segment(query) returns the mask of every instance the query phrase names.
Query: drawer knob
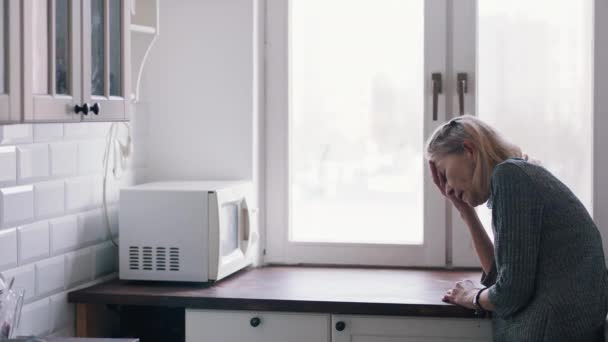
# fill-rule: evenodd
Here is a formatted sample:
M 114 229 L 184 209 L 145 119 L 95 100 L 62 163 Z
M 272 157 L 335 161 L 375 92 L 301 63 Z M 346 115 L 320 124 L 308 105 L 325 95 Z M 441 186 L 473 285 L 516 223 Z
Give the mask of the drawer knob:
M 74 107 L 74 112 L 77 114 L 79 114 L 81 111 L 84 115 L 88 115 L 90 109 L 88 104 L 86 103 L 85 102 L 82 106 L 76 105 Z
M 98 115 L 100 111 L 100 107 L 99 102 L 98 104 L 97 102 L 93 104 L 90 108 L 92 112 L 96 115 Z
M 255 317 L 250 320 L 250 325 L 253 327 L 258 327 L 261 323 L 261 319 L 257 317 Z
M 346 325 L 344 322 L 340 321 L 338 322 L 337 322 L 335 327 L 337 331 L 343 331 L 345 329 Z

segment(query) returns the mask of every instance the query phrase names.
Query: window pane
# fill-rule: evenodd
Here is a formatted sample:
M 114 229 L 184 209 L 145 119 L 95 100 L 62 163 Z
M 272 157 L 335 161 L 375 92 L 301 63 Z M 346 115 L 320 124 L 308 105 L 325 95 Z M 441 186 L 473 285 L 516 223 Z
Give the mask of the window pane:
M 92 51 L 91 70 L 91 89 L 92 95 L 104 96 L 105 63 L 105 17 L 106 17 L 104 0 L 91 0 L 91 47 Z
M 121 0 L 110 0 L 110 17 L 109 15 L 110 23 L 110 95 L 115 96 L 122 96 L 122 27 L 122 7 Z
M 70 24 L 70 17 L 71 19 L 69 0 L 56 0 L 56 30 L 55 34 L 56 64 L 56 94 L 70 94 L 70 76 L 71 72 L 70 68 L 71 64 L 70 54 L 71 50 Z
M 33 88 L 32 90 L 34 94 L 49 94 L 49 69 L 48 65 L 49 59 L 49 9 L 47 0 L 38 0 L 32 2 L 32 26 L 33 40 L 32 45 L 33 61 L 32 65 L 33 71 Z
M 538 160 L 568 186 L 591 212 L 592 198 L 592 77 L 592 0 L 548 0 L 524 1 L 483 0 L 478 2 L 479 16 L 479 75 L 479 117 L 498 128 L 508 139 L 521 146 L 525 153 Z M 489 213 L 485 211 L 486 224 L 489 228 Z
M 6 93 L 6 64 L 5 57 L 8 52 L 7 31 L 8 23 L 6 0 L 0 0 L 0 94 Z
M 302 0 L 291 2 L 291 78 L 290 212 L 291 216 L 290 241 L 408 244 L 423 243 L 423 66 L 423 1 L 386 0 L 381 2 L 373 0 Z

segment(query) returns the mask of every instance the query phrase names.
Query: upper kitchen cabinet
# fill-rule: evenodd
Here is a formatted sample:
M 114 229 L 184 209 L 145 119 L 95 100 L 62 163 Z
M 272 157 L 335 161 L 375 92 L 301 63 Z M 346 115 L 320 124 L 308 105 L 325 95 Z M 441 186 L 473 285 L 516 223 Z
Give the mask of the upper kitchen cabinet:
M 105 121 L 110 120 L 124 120 L 128 118 L 131 97 L 130 70 L 131 63 L 130 46 L 130 1 L 120 0 L 83 0 L 83 93 L 84 102 L 90 104 L 90 109 L 94 115 L 84 116 L 85 120 Z
M 21 61 L 20 60 L 20 44 L 19 40 L 20 36 L 20 4 L 18 1 L 0 0 L 0 124 L 19 122 L 21 118 L 20 97 L 20 77 L 19 77 Z
M 65 122 L 86 120 L 101 121 L 128 120 L 130 104 L 130 1 L 116 0 L 23 0 L 23 7 L 23 118 L 25 122 Z

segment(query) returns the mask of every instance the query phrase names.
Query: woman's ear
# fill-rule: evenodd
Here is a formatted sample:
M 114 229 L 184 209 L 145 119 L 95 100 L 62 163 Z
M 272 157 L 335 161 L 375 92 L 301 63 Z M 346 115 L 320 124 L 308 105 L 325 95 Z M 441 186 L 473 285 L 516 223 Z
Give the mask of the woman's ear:
M 473 143 L 468 140 L 464 140 L 463 145 L 464 150 L 468 157 L 472 159 L 474 159 L 477 153 L 477 148 Z

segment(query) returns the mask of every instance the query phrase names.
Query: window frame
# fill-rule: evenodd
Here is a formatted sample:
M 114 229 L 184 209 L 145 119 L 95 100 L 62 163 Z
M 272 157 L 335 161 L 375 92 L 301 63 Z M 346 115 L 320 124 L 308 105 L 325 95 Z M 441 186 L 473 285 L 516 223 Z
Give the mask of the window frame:
M 422 245 L 298 242 L 288 241 L 289 213 L 289 136 L 290 128 L 288 115 L 290 106 L 289 61 L 289 0 L 267 0 L 265 4 L 265 139 L 265 213 L 266 239 L 265 262 L 272 264 L 323 264 L 346 265 L 441 267 L 446 266 L 446 233 L 445 224 L 448 213 L 447 202 L 435 188 L 425 161 L 421 159 L 420 164 L 424 171 L 424 220 L 425 224 L 424 241 Z M 430 116 L 432 96 L 430 76 L 431 72 L 440 72 L 446 76 L 446 26 L 447 0 L 426 0 L 425 5 L 425 18 L 433 18 L 433 21 L 425 20 L 425 55 L 424 86 L 424 135 L 425 139 L 446 118 L 445 95 L 450 93 L 449 86 L 444 82 L 444 93 L 439 97 L 438 120 L 434 122 Z

